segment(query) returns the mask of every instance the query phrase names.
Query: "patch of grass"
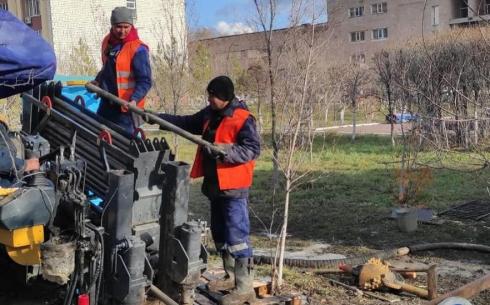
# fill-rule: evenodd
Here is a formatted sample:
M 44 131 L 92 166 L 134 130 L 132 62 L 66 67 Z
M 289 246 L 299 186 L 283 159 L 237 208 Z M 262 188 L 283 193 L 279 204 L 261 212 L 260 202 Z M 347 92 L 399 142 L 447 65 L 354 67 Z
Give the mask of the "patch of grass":
M 313 162 L 303 164 L 302 170 L 311 172 L 316 179 L 297 188 L 292 195 L 288 231 L 291 236 L 288 243 L 294 240 L 320 240 L 336 244 L 343 243 L 381 248 L 417 242 L 439 240 L 443 241 L 460 240 L 485 241 L 484 235 L 490 231 L 482 226 L 476 235 L 466 236 L 462 227 L 452 227 L 423 226 L 421 230 L 410 236 L 401 235 L 397 230 L 395 222 L 388 219 L 389 211 L 396 203 L 397 186 L 395 170 L 399 165 L 400 147 L 392 147 L 389 137 L 365 135 L 359 136 L 356 142 L 352 143 L 349 137 L 328 134 L 324 137 L 318 137 L 314 144 Z M 486 200 L 488 196 L 486 187 L 490 178 L 489 172 L 485 169 L 474 171 L 477 156 L 467 153 L 456 153 L 439 156 L 434 152 L 427 151 L 420 154 L 420 160 L 431 164 L 432 181 L 421 192 L 417 199 L 416 205 L 427 206 L 439 211 L 453 204 L 476 199 Z M 273 233 L 278 233 L 281 219 L 283 194 L 277 193 L 276 203 L 272 206 L 272 171 L 271 152 L 265 148 L 257 163 L 250 200 L 252 231 L 257 234 L 268 230 L 272 219 L 272 211 L 276 212 L 272 229 Z M 201 181 L 194 181 L 191 186 L 190 208 L 194 218 L 209 219 L 209 201 L 200 193 Z M 195 145 L 183 142 L 180 151 L 180 159 L 192 163 L 195 151 Z M 267 239 L 259 238 L 253 241 L 260 245 L 268 245 Z M 467 171 L 452 170 L 460 167 Z

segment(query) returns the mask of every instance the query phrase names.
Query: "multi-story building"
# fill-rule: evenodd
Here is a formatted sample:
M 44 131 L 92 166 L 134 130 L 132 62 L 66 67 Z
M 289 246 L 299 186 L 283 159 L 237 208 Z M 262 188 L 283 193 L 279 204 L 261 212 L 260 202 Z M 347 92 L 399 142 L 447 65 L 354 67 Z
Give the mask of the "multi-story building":
M 319 24 L 318 39 L 324 39 L 324 44 L 323 60 L 327 63 L 354 62 L 368 63 L 374 54 L 382 49 L 397 48 L 404 46 L 408 41 L 431 37 L 457 26 L 469 26 L 490 20 L 490 0 L 339 0 L 328 0 L 328 24 Z M 229 69 L 231 60 L 238 60 L 242 67 L 246 69 L 265 57 L 265 51 L 263 33 L 258 32 L 200 40 L 192 43 L 190 47 L 200 44 L 206 46 L 210 53 L 216 73 L 224 73 Z M 280 37 L 291 29 L 283 29 L 274 32 L 276 44 L 281 41 Z
M 135 23 L 142 40 L 149 45 L 150 51 L 156 52 L 159 45 L 170 43 L 172 35 L 176 36 L 175 40 L 183 50 L 186 46 L 184 31 L 186 30 L 184 0 L 149 0 L 143 1 L 131 0 L 5 0 L 0 0 L 0 8 L 9 10 L 20 19 L 37 31 L 48 41 L 52 44 L 58 59 L 58 71 L 63 73 L 65 64 L 74 48 L 79 45 L 81 39 L 88 45 L 91 56 L 100 64 L 100 45 L 103 38 L 108 32 L 110 28 L 110 15 L 113 8 L 119 6 L 125 6 L 133 10 Z
M 490 0 L 359 0 L 328 0 L 328 9 L 329 23 L 332 30 L 332 41 L 330 45 L 335 47 L 328 48 L 328 56 L 337 59 L 365 62 L 369 60 L 374 53 L 387 48 L 403 46 L 407 41 L 424 38 L 428 38 L 440 32 L 448 31 L 451 27 L 472 25 L 490 19 Z

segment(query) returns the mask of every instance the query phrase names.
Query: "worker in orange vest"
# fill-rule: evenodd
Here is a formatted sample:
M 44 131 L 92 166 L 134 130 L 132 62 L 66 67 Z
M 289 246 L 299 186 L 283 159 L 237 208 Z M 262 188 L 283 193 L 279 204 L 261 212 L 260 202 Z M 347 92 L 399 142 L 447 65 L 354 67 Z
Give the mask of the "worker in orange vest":
M 216 154 L 207 147 L 202 146 L 198 147 L 194 163 L 190 174 L 191 178 L 203 177 L 202 192 L 211 200 L 211 231 L 217 249 L 223 260 L 223 265 L 226 273 L 223 279 L 210 282 L 208 286 L 210 290 L 222 290 L 234 288 L 231 293 L 223 297 L 222 304 L 227 305 L 249 303 L 255 299 L 255 293 L 253 287 L 253 254 L 249 238 L 250 227 L 248 209 L 249 188 L 251 187 L 255 162 L 260 153 L 260 138 L 256 128 L 255 118 L 250 113 L 245 103 L 235 97 L 233 81 L 226 76 L 220 76 L 212 79 L 207 88 L 209 106 L 194 114 L 181 116 L 166 114 L 160 114 L 161 118 L 194 134 L 202 135 L 203 139 L 220 147 L 227 153 L 224 157 Z
M 148 46 L 143 43 L 139 38 L 137 30 L 133 24 L 133 18 L 132 11 L 125 7 L 117 7 L 112 11 L 111 18 L 111 27 L 110 31 L 103 40 L 101 50 L 103 67 L 96 77 L 94 83 L 103 89 L 143 109 L 146 96 L 151 87 L 152 81 Z M 142 122 L 140 117 L 131 113 L 124 107 L 122 107 L 106 99 L 102 98 L 97 114 L 110 121 L 120 126 L 130 135 L 135 135 L 135 130 L 140 126 Z

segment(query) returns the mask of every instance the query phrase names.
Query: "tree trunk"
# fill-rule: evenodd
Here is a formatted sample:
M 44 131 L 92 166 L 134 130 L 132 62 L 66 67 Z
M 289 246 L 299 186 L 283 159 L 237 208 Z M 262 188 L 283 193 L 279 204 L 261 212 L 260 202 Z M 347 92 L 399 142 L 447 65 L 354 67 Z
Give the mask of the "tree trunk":
M 258 118 L 257 123 L 257 129 L 259 134 L 262 134 L 263 119 L 262 114 L 261 102 L 262 102 L 260 95 L 260 88 L 261 87 L 257 86 L 257 114 Z
M 394 128 L 394 124 L 393 120 L 390 120 L 390 131 L 391 139 L 392 147 L 395 147 L 396 142 L 395 144 Z
M 342 106 L 342 108 L 340 112 L 340 125 L 344 125 L 345 110 L 345 106 Z
M 329 106 L 327 103 L 325 110 L 324 117 L 324 121 L 326 127 L 328 124 L 329 107 Z
M 474 144 L 475 146 L 478 145 L 479 138 L 479 129 L 478 114 L 476 109 L 475 108 L 474 118 L 475 118 L 473 127 L 474 137 Z
M 281 231 L 279 252 L 278 269 L 277 287 L 280 288 L 283 283 L 283 276 L 284 260 L 286 240 L 287 234 L 288 214 L 289 210 L 290 190 L 291 183 L 289 175 L 287 175 L 286 180 L 286 189 L 284 209 L 283 226 Z
M 352 110 L 352 134 L 351 139 L 354 143 L 356 136 L 356 107 L 354 106 Z

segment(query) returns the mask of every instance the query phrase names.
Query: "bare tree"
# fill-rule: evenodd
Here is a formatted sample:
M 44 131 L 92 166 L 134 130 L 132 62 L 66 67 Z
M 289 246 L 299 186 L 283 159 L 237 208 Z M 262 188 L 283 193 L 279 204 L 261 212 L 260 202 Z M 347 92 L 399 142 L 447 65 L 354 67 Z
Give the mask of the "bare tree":
M 319 18 L 325 13 L 324 3 L 313 0 L 295 0 L 290 2 L 289 13 L 290 26 L 287 31 L 275 32 L 273 29 L 277 6 L 277 1 L 262 1 L 254 0 L 258 15 L 259 25 L 263 32 L 264 42 L 266 53 L 266 68 L 268 79 L 269 102 L 272 128 L 271 132 L 272 142 L 272 154 L 277 182 L 282 187 L 281 192 L 284 196 L 284 202 L 282 212 L 282 220 L 274 266 L 278 269 L 273 268 L 273 279 L 274 287 L 280 288 L 283 283 L 284 257 L 288 232 L 289 207 L 292 203 L 292 195 L 296 187 L 304 183 L 315 179 L 313 172 L 305 167 L 309 160 L 313 135 L 313 123 L 314 107 L 325 93 L 320 89 L 322 76 L 319 69 L 322 49 L 328 36 L 326 26 L 317 26 Z M 306 18 L 310 19 L 308 24 L 300 25 Z M 318 32 L 322 31 L 321 39 Z
M 395 105 L 394 86 L 394 77 L 393 72 L 394 66 L 389 51 L 384 50 L 379 53 L 375 54 L 373 59 L 374 65 L 374 70 L 377 76 L 378 81 L 382 88 L 382 95 L 387 103 L 388 111 L 388 115 L 390 126 L 390 130 L 391 140 L 392 146 L 395 146 L 394 123 L 395 125 L 394 114 Z
M 79 45 L 74 46 L 71 53 L 70 52 L 69 60 L 67 64 L 67 72 L 74 75 L 95 75 L 98 71 L 95 58 L 94 58 L 90 49 L 86 41 L 82 38 L 80 38 L 78 44 Z
M 347 101 L 349 101 L 352 114 L 352 133 L 351 137 L 352 141 L 355 141 L 356 135 L 356 126 L 357 112 L 359 101 L 363 94 L 364 87 L 368 81 L 368 72 L 366 68 L 358 64 L 354 64 L 350 65 L 346 68 L 343 80 L 344 96 Z
M 189 70 L 188 65 L 187 38 L 187 30 L 184 15 L 174 15 L 175 10 L 173 6 L 179 4 L 175 2 L 161 1 L 160 3 L 163 13 L 162 19 L 155 23 L 154 30 L 158 43 L 157 52 L 153 53 L 152 57 L 154 80 L 154 88 L 159 99 L 164 102 L 159 105 L 159 108 L 163 108 L 175 115 L 179 112 L 179 107 L 183 104 L 185 95 L 188 91 Z M 175 134 L 173 137 L 174 150 L 177 155 L 178 152 L 178 138 Z
M 275 38 L 273 34 L 276 20 L 277 10 L 277 0 L 253 0 L 256 8 L 258 26 L 263 33 L 264 45 L 266 52 L 266 69 L 268 77 L 268 91 L 271 121 L 271 139 L 273 159 L 273 184 L 274 194 L 278 181 L 279 166 L 278 162 L 279 146 L 277 131 L 277 115 L 276 84 L 276 78 L 277 66 L 274 61 L 277 55 L 273 48 L 274 38 Z

